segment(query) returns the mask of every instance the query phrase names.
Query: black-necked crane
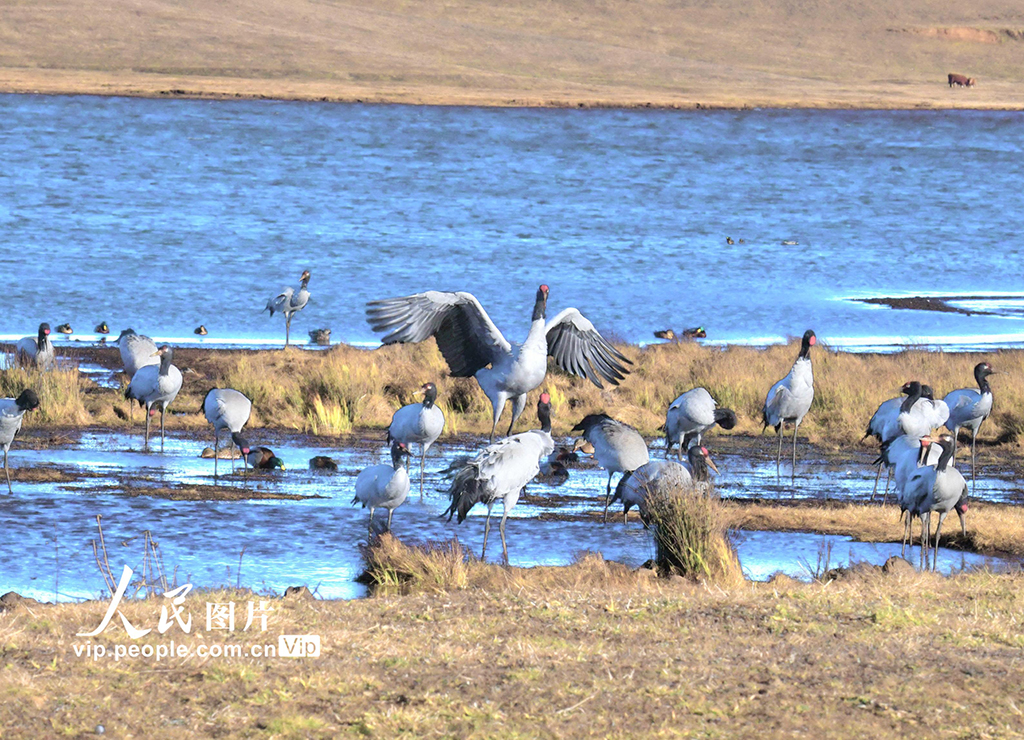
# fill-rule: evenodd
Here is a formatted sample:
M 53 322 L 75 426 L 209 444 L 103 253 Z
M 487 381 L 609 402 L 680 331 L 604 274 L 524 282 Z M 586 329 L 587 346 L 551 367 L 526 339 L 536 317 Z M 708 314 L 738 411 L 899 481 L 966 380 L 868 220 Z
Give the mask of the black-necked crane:
M 147 336 L 138 334 L 133 329 L 129 328 L 121 331 L 117 342 L 124 370 L 130 381 L 139 369 L 147 366 L 160 364 L 160 358 L 157 354 L 157 346 L 153 340 Z
M 697 387 L 683 393 L 670 404 L 666 413 L 665 431 L 666 439 L 666 458 L 674 445 L 678 445 L 678 460 L 682 462 L 685 450 L 689 450 L 690 442 L 695 439 L 697 445 L 702 444 L 702 434 L 716 424 L 727 430 L 733 429 L 738 419 L 733 409 L 719 408 L 717 402 L 705 388 Z
M 629 474 L 650 460 L 647 444 L 636 429 L 605 414 L 593 414 L 584 417 L 571 431 L 582 431 L 584 439 L 594 447 L 593 455 L 598 464 L 608 471 L 608 478 L 603 516 L 603 521 L 607 522 L 607 514 L 612 495 L 611 482 L 614 472 Z
M 623 515 L 623 523 L 627 522 L 628 511 L 634 506 L 638 507 L 642 522 L 647 526 L 649 515 L 649 504 L 651 496 L 672 495 L 673 491 L 688 488 L 697 484 L 705 484 L 710 481 L 710 470 L 718 471 L 717 467 L 710 457 L 708 450 L 702 446 L 694 444 L 687 451 L 687 463 L 681 463 L 669 460 L 652 460 L 621 478 L 618 484 L 612 501 L 621 500 L 624 506 Z
M 464 521 L 471 508 L 478 502 L 486 505 L 487 509 L 481 558 L 485 557 L 491 514 L 495 503 L 502 501 L 503 512 L 499 527 L 504 562 L 508 564 L 508 552 L 505 534 L 506 521 L 525 487 L 539 472 L 542 459 L 554 452 L 554 444 L 551 434 L 550 395 L 542 392 L 536 411 L 542 428 L 510 436 L 487 446 L 457 471 L 449 490 L 450 506 L 444 513 L 450 519 L 456 514 L 458 523 Z
M 48 323 L 44 322 L 39 325 L 37 336 L 24 337 L 17 342 L 15 348 L 15 364 L 22 367 L 33 367 L 39 369 L 49 369 L 55 362 L 55 351 L 49 336 L 51 331 Z
M 251 400 L 239 391 L 229 388 L 214 388 L 207 393 L 204 399 L 202 409 L 208 422 L 213 425 L 215 434 L 214 458 L 215 462 L 215 480 L 218 476 L 217 464 L 219 447 L 219 436 L 222 431 L 228 431 L 234 444 L 238 446 L 244 461 L 246 454 L 250 452 L 248 446 L 241 434 L 242 427 L 249 421 L 252 405 Z M 234 470 L 234 460 L 232 456 L 232 473 Z
M 966 514 L 968 503 L 968 490 L 965 479 L 957 469 L 949 465 L 953 456 L 956 442 L 951 435 L 941 435 L 940 442 L 942 453 L 935 467 L 920 467 L 911 477 L 907 484 L 907 496 L 910 501 L 910 512 L 915 513 L 922 521 L 921 554 L 922 569 L 928 569 L 928 550 L 932 549 L 932 570 L 935 570 L 942 523 L 950 511 L 955 511 L 960 519 L 962 533 L 966 538 Z M 938 513 L 939 517 L 933 545 L 930 536 L 930 520 L 932 512 Z
M 11 444 L 21 429 L 24 413 L 39 408 L 40 403 L 37 395 L 32 389 L 24 389 L 17 398 L 6 398 L 0 399 L 0 445 L 3 449 L 3 464 L 10 495 L 13 492 L 8 465 L 8 454 Z
M 430 448 L 443 432 L 445 424 L 445 420 L 442 410 L 436 405 L 437 389 L 433 382 L 427 382 L 417 391 L 423 394 L 423 402 L 403 406 L 394 413 L 388 429 L 388 443 L 396 440 L 404 443 L 408 446 L 414 443 L 420 445 L 421 457 L 420 484 L 420 497 L 422 501 L 424 480 L 425 457 Z
M 493 406 L 493 422 L 489 440 L 493 442 L 496 427 L 507 400 L 512 402 L 512 416 L 508 434 L 525 409 L 528 393 L 542 385 L 547 373 L 548 355 L 566 372 L 589 380 L 602 389 L 603 380 L 615 385 L 629 372 L 625 365 L 632 363 L 604 339 L 591 322 L 575 308 L 567 308 L 549 321 L 545 320 L 549 288 L 542 284 L 537 291 L 529 333 L 521 345 L 510 343 L 492 321 L 477 299 L 471 293 L 430 291 L 409 296 L 373 301 L 367 304 L 367 318 L 374 331 L 387 333 L 381 341 L 385 344 L 422 342 L 433 335 L 453 377 L 475 377 Z
M 145 449 L 148 450 L 148 444 L 151 416 L 156 413 L 156 406 L 160 407 L 161 421 L 161 452 L 164 452 L 164 417 L 167 406 L 175 399 L 182 386 L 182 375 L 179 369 L 172 364 L 173 350 L 165 344 L 153 354 L 159 358 L 159 365 L 148 365 L 137 369 L 125 391 L 125 398 L 137 400 L 140 405 L 145 407 L 146 415 Z
M 949 410 L 949 417 L 946 424 L 956 440 L 960 427 L 970 429 L 972 434 L 971 453 L 972 492 L 976 481 L 976 438 L 981 425 L 991 415 L 994 398 L 987 378 L 996 373 L 987 362 L 977 363 L 974 369 L 974 376 L 978 386 L 978 391 L 968 388 L 955 390 L 946 395 L 944 400 Z M 954 449 L 953 463 L 955 466 L 955 447 Z
M 269 310 L 271 318 L 275 312 L 283 312 L 286 322 L 286 349 L 289 345 L 290 333 L 290 323 L 294 314 L 301 310 L 307 305 L 310 295 L 308 288 L 311 273 L 305 269 L 300 277 L 300 286 L 297 292 L 291 287 L 284 288 L 281 293 L 269 299 L 264 310 Z
M 882 446 L 881 453 L 874 463 L 877 467 L 875 481 L 871 497 L 872 502 L 877 492 L 877 485 L 883 465 L 887 466 L 887 480 L 883 500 L 883 505 L 887 497 L 888 486 L 892 476 L 893 468 L 888 458 L 885 435 L 887 427 L 893 425 L 899 414 L 904 401 L 903 395 L 883 401 L 870 419 L 862 441 L 870 437 L 874 436 Z M 901 389 L 902 394 L 909 394 L 911 390 L 911 385 L 908 381 Z
M 777 459 L 777 479 L 780 475 L 783 428 L 786 423 L 792 424 L 794 429 L 793 438 L 792 476 L 791 480 L 795 480 L 796 446 L 798 428 L 811 406 L 814 396 L 812 364 L 810 357 L 810 349 L 816 342 L 816 334 L 809 328 L 803 335 L 799 354 L 790 371 L 786 376 L 771 387 L 766 397 L 763 410 L 763 428 L 774 427 L 779 439 L 779 445 Z
M 403 442 L 394 441 L 390 448 L 392 464 L 375 464 L 360 472 L 356 480 L 353 504 L 360 503 L 366 508 L 370 508 L 369 527 L 371 535 L 373 531 L 373 517 L 376 508 L 388 508 L 387 530 L 390 531 L 393 511 L 405 501 L 411 488 L 405 459 L 411 455 Z

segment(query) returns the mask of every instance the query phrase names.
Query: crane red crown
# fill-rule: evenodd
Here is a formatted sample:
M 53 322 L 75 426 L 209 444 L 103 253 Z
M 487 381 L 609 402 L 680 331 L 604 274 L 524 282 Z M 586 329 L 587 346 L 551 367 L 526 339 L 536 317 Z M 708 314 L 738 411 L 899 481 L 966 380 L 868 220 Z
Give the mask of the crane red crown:
M 547 392 L 543 392 L 540 398 L 541 403 L 547 404 L 550 403 L 550 396 Z
M 549 292 L 549 288 L 546 284 L 542 284 L 539 289 L 546 294 Z

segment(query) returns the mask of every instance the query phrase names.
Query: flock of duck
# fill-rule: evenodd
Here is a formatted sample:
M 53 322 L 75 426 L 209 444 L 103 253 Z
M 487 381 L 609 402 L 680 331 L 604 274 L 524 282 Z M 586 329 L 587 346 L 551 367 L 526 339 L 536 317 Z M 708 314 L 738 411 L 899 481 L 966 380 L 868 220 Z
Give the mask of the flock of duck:
M 537 289 L 529 331 L 521 345 L 507 340 L 472 293 L 432 291 L 367 303 L 367 319 L 385 344 L 421 342 L 433 336 L 453 377 L 474 377 L 492 404 L 493 422 L 487 446 L 454 466 L 446 515 L 461 522 L 478 502 L 486 505 L 483 552 L 485 556 L 493 506 L 500 501 L 504 507 L 499 527 L 504 560 L 509 560 L 504 525 L 525 486 L 539 475 L 567 476 L 566 465 L 583 450 L 608 472 L 603 519 L 614 501 L 622 501 L 624 518 L 635 505 L 647 524 L 650 497 L 682 487 L 705 485 L 716 466 L 701 438 L 713 425 L 732 430 L 738 420 L 733 410 L 721 408 L 707 390 L 698 386 L 682 394 L 667 408 L 665 428 L 666 457 L 652 461 L 647 443 L 636 429 L 604 414 L 587 415 L 572 430 L 582 434 L 572 449 L 556 446 L 551 434 L 551 402 L 548 393 L 541 393 L 536 409 L 541 428 L 512 435 L 513 428 L 525 409 L 529 393 L 543 385 L 550 356 L 561 369 L 602 387 L 605 382 L 616 385 L 628 375 L 630 360 L 604 339 L 591 322 L 575 308 L 567 308 L 547 320 L 548 286 Z M 955 467 L 955 436 L 961 428 L 970 429 L 974 438 L 992 409 L 992 392 L 986 379 L 994 372 L 986 362 L 974 369 L 978 389 L 959 389 L 936 401 L 930 389 L 916 380 L 905 384 L 902 397 L 885 401 L 871 419 L 866 436 L 875 435 L 882 446 L 878 464 L 887 466 L 905 514 L 904 553 L 913 517 L 922 520 L 921 565 L 927 568 L 929 548 L 937 548 L 943 520 L 955 510 L 966 534 L 967 484 Z M 376 509 L 387 509 L 389 530 L 394 510 L 403 504 L 412 488 L 408 468 L 411 444 L 420 446 L 420 498 L 427 452 L 444 431 L 445 418 L 437 402 L 437 385 L 428 382 L 421 387 L 423 401 L 398 408 L 387 431 L 392 463 L 369 466 L 356 477 L 354 503 L 369 507 L 371 533 Z M 150 418 L 161 412 L 161 452 L 164 444 L 164 412 L 180 391 L 183 375 L 172 363 L 173 349 L 126 328 L 117 341 L 128 382 L 124 395 L 146 409 L 145 448 L 149 448 Z M 774 428 L 779 440 L 776 474 L 780 476 L 784 427 L 793 427 L 793 469 L 798 430 L 815 397 L 810 352 L 817 340 L 813 330 L 804 332 L 799 353 L 788 374 L 768 389 L 763 408 L 763 425 Z M 204 397 L 203 410 L 214 431 L 214 475 L 216 481 L 221 433 L 227 433 L 247 466 L 283 469 L 283 463 L 267 447 L 252 447 L 241 433 L 252 410 L 252 401 L 233 388 L 214 388 Z M 36 392 L 26 388 L 17 398 L 0 399 L 0 441 L 10 493 L 7 453 L 26 412 L 40 406 Z M 15 363 L 42 369 L 52 366 L 55 357 L 48 324 L 43 323 L 36 337 L 25 337 L 15 345 Z M 287 347 L 292 317 L 308 303 L 310 272 L 303 271 L 298 291 L 289 287 L 269 300 L 265 310 L 285 315 Z M 504 439 L 493 439 L 506 402 L 511 402 L 511 419 Z M 934 540 L 930 536 L 930 514 L 939 514 Z M 952 432 L 933 439 L 932 431 L 944 424 Z M 612 476 L 622 474 L 613 495 Z M 674 447 L 678 460 L 668 459 Z

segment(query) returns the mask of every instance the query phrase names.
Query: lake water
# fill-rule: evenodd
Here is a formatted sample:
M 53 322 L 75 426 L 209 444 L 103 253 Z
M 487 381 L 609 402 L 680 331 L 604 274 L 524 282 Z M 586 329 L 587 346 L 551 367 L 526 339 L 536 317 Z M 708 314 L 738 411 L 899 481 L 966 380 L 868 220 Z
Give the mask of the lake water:
M 219 461 L 224 488 L 309 497 L 299 500 L 188 501 L 125 494 L 126 485 L 164 487 L 213 485 L 213 461 L 198 457 L 205 442 L 175 434 L 168 436 L 165 454 L 142 452 L 141 426 L 136 435 L 87 430 L 59 448 L 31 450 L 16 444 L 9 457 L 14 468 L 55 468 L 74 476 L 87 472 L 91 477 L 56 483 L 14 483 L 14 496 L 0 495 L 0 594 L 9 590 L 44 600 L 96 597 L 104 586 L 90 543 L 98 538 L 96 515 L 101 515 L 109 560 L 116 579 L 124 564 L 141 573 L 145 529 L 157 540 L 166 571 L 175 574 L 179 584 L 242 586 L 279 594 L 290 585 L 307 585 L 324 598 L 352 598 L 366 593 L 353 579 L 363 570 L 359 546 L 367 540 L 368 511 L 352 503 L 355 476 L 366 466 L 384 461 L 388 453 L 368 445 L 322 446 L 305 437 L 278 434 L 259 439 L 285 460 L 287 470 L 267 474 L 227 476 L 229 461 Z M 620 505 L 612 508 L 607 525 L 594 518 L 602 511 L 606 473 L 595 466 L 572 469 L 568 482 L 557 488 L 534 482 L 511 513 L 506 530 L 511 564 L 522 567 L 566 564 L 586 550 L 637 567 L 655 555 L 650 533 L 635 519 L 623 525 Z M 768 437 L 760 454 L 715 454 L 719 468 L 718 491 L 722 497 L 805 498 L 864 501 L 871 495 L 874 470 L 867 466 L 847 466 L 841 474 L 817 461 L 801 462 L 795 488 L 786 475 L 778 486 Z M 858 543 L 846 537 L 784 532 L 734 532 L 733 540 L 747 577 L 764 580 L 777 571 L 805 579 L 817 568 L 819 552 L 831 544 L 832 566 L 858 561 L 880 564 L 901 551 L 898 543 Z M 481 552 L 485 507 L 477 506 L 460 526 L 444 518 L 447 482 L 438 472 L 476 448 L 447 442 L 434 447 L 428 457 L 425 496 L 421 502 L 417 487 L 393 516 L 393 533 L 407 543 L 444 542 L 456 537 L 477 557 Z M 1024 494 L 1020 481 L 982 471 L 974 500 L 1020 502 Z M 938 564 L 943 573 L 973 567 L 1020 567 L 1012 562 L 941 548 Z M 309 470 L 306 463 L 313 455 L 327 455 L 339 464 L 336 474 Z M 502 553 L 496 524 L 502 511 L 497 505 L 486 559 L 499 562 Z M 892 515 L 891 534 L 897 541 L 903 531 L 890 508 L 878 514 Z M 916 566 L 920 550 L 911 546 L 906 555 Z M 943 528 L 949 534 L 958 528 L 955 518 Z M 418 479 L 418 458 L 414 458 L 412 477 Z M 381 526 L 387 513 L 378 511 Z
M 88 338 L 99 321 L 176 341 L 198 341 L 191 331 L 201 323 L 210 330 L 203 343 L 263 345 L 281 341 L 283 321 L 260 313 L 268 298 L 310 268 L 312 302 L 293 322 L 293 336 L 305 342 L 309 328 L 331 327 L 334 341 L 375 342 L 362 314 L 367 300 L 431 289 L 471 290 L 513 340 L 524 337 L 537 284 L 551 284 L 551 309 L 576 305 L 608 334 L 635 342 L 651 341 L 653 330 L 705 325 L 710 342 L 770 343 L 812 328 L 834 346 L 868 350 L 918 342 L 950 347 L 1012 346 L 1024 343 L 1024 264 L 1019 255 L 1020 184 L 1024 179 L 1024 119 L 1015 112 L 673 111 L 535 110 L 26 96 L 0 96 L 0 271 L 6 278 L 7 310 L 0 314 L 0 339 L 32 334 L 39 322 L 71 323 L 78 338 Z M 859 304 L 850 298 L 923 294 L 981 297 L 958 305 L 988 312 L 981 315 L 895 309 Z
M 429 289 L 471 290 L 513 340 L 524 337 L 537 284 L 550 284 L 552 311 L 575 304 L 608 335 L 634 342 L 651 341 L 653 330 L 705 325 L 709 342 L 770 344 L 813 327 L 824 342 L 847 349 L 890 349 L 909 343 L 972 348 L 1024 345 L 1024 264 L 1018 251 L 1024 122 L 1019 114 L 994 112 L 687 111 L 520 110 L 0 95 L 0 260 L 7 310 L 0 312 L 0 341 L 34 333 L 39 322 L 72 323 L 75 340 L 90 341 L 100 320 L 176 343 L 267 347 L 281 343 L 284 322 L 260 312 L 269 297 L 310 268 L 312 301 L 292 324 L 299 342 L 313 328 L 330 327 L 335 341 L 375 344 L 363 315 L 365 301 Z M 137 439 L 91 431 L 62 448 L 32 451 L 15 444 L 11 465 L 97 472 L 101 478 L 69 483 L 16 484 L 16 496 L 0 498 L 0 588 L 51 599 L 93 596 L 103 587 L 89 545 L 100 513 L 117 561 L 138 565 L 145 528 L 159 540 L 167 567 L 200 585 L 235 584 L 277 591 L 303 582 L 332 597 L 358 596 L 359 544 L 366 532 L 366 513 L 350 505 L 354 474 L 380 458 L 379 451 L 319 449 L 294 438 L 277 440 L 290 471 L 246 484 L 318 497 L 297 501 L 186 502 L 121 495 L 124 480 L 141 478 L 172 485 L 209 482 L 211 461 L 199 461 L 196 441 L 171 436 L 167 455 L 141 455 Z M 591 519 L 604 488 L 605 473 L 590 469 L 553 492 L 535 486 L 508 524 L 513 565 L 565 563 L 585 549 L 637 566 L 651 556 L 650 538 L 637 523 L 600 525 Z M 746 533 L 735 540 L 748 576 L 807 572 L 824 540 L 832 541 L 838 559 L 884 560 L 896 548 L 800 534 Z M 458 528 L 439 519 L 445 503 L 436 490 L 422 503 L 413 499 L 395 514 L 395 534 L 412 541 L 445 540 L 456 534 L 475 552 L 482 536 L 481 510 Z M 767 498 L 795 493 L 776 483 L 770 449 L 760 458 L 723 460 L 722 495 Z M 873 473 L 803 465 L 796 495 L 857 500 L 869 496 Z M 853 298 L 944 294 L 960 312 L 893 310 Z M 978 499 L 1020 502 L 1021 481 L 981 477 Z M 343 466 L 335 477 L 306 472 L 305 459 L 331 453 Z M 942 551 L 939 564 L 946 569 L 982 564 L 985 559 Z M 470 450 L 444 444 L 433 469 Z M 201 323 L 210 331 L 201 339 L 191 333 Z

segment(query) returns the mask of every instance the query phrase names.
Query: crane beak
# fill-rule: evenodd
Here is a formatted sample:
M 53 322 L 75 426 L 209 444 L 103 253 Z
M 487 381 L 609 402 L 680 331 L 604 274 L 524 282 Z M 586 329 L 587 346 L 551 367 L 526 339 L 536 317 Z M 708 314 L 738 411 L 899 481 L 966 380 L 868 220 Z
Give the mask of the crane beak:
M 713 460 L 709 457 L 706 458 L 707 464 L 708 464 L 710 468 L 714 470 L 716 474 L 720 474 L 718 469 Z

